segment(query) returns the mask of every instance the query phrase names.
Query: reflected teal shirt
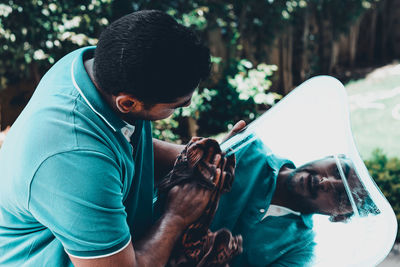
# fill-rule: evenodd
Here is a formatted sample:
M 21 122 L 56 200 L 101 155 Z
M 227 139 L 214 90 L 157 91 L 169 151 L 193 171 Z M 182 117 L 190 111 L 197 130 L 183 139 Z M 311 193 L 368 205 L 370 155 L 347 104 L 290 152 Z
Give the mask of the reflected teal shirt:
M 87 47 L 72 52 L 56 63 L 42 79 L 30 101 L 11 129 L 0 151 L 0 266 L 72 266 L 67 253 L 77 257 L 94 258 L 113 254 L 123 249 L 132 240 L 140 239 L 152 224 L 153 176 L 153 151 L 150 121 L 137 121 L 131 139 L 121 132 L 127 125 L 115 114 L 102 98 L 92 83 L 83 65 L 84 59 L 93 56 L 95 47 Z
M 241 234 L 243 238 L 243 253 L 233 260 L 232 266 L 303 266 L 311 258 L 313 251 L 313 237 L 311 215 L 305 215 L 299 216 L 291 214 L 283 216 L 268 216 L 262 220 L 270 205 L 276 186 L 276 180 L 280 169 L 284 166 L 295 168 L 294 164 L 288 160 L 277 156 L 259 140 L 255 140 L 235 153 L 237 162 L 235 173 L 235 179 L 231 191 L 221 196 L 218 208 L 212 224 L 212 230 L 216 230 L 224 227 L 229 229 L 234 234 Z

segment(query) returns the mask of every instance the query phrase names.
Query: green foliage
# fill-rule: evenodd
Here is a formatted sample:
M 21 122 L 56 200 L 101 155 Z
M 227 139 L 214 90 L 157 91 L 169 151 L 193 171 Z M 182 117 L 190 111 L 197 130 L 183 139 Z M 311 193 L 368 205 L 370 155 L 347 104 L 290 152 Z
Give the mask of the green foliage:
M 153 137 L 157 138 L 158 139 L 170 142 L 179 143 L 180 143 L 180 135 L 174 133 L 174 129 L 177 129 L 179 125 L 178 121 L 176 120 L 174 116 L 172 116 L 168 118 L 167 119 L 155 121 L 152 123 L 153 133 Z
M 255 103 L 258 104 L 273 105 L 278 97 L 279 99 L 279 95 L 272 93 L 265 93 L 270 87 L 272 83 L 268 78 L 272 76 L 273 72 L 277 70 L 277 66 L 273 65 L 260 64 L 255 68 L 253 68 L 253 64 L 248 60 L 242 59 L 237 66 L 239 72 L 233 77 L 228 76 L 228 82 L 236 91 L 239 95 L 239 100 L 248 100 L 249 98 L 253 98 Z
M 200 116 L 201 112 L 211 110 L 212 107 L 211 107 L 210 103 L 213 97 L 217 94 L 217 90 L 210 90 L 206 88 L 203 89 L 202 88 L 200 94 L 198 90 L 195 91 L 192 97 L 190 106 L 189 107 L 181 108 L 175 111 L 174 116 L 177 117 L 181 116 L 186 117 L 191 117 L 197 120 Z
M 280 95 L 268 92 L 271 85 L 270 77 L 277 68 L 276 66 L 268 65 L 262 63 L 254 67 L 252 63 L 244 58 L 239 60 L 234 61 L 226 71 L 219 83 L 214 86 L 215 91 L 217 92 L 211 101 L 207 100 L 204 102 L 209 104 L 210 108 L 206 109 L 201 112 L 198 121 L 199 127 L 199 135 L 203 136 L 214 135 L 223 132 L 230 128 L 237 121 L 242 119 L 249 121 L 254 119 L 269 107 L 274 104 L 276 100 L 280 98 Z
M 40 75 L 56 61 L 67 53 L 79 47 L 96 44 L 99 33 L 109 22 L 111 13 L 111 0 L 102 0 L 66 1 L 44 0 L 34 0 L 18 1 L 8 0 L 0 4 L 0 53 L 1 57 L 0 64 L 0 76 L 1 78 L 0 89 L 6 87 L 7 84 L 14 83 L 29 76 Z
M 148 9 L 158 9 L 169 13 L 184 25 L 198 30 L 203 39 L 210 43 L 211 51 L 216 51 L 212 61 L 219 67 L 214 69 L 212 80 L 203 82 L 190 108 L 175 113 L 173 117 L 164 122 L 154 123 L 155 135 L 168 140 L 177 140 L 178 136 L 175 127 L 179 126 L 180 118 L 189 116 L 198 120 L 200 135 L 214 134 L 224 131 L 238 119 L 252 120 L 262 111 L 274 103 L 279 96 L 268 92 L 271 84 L 270 76 L 277 68 L 263 63 L 270 61 L 264 47 L 271 43 L 290 26 L 301 28 L 301 20 L 307 12 L 317 12 L 321 19 L 330 20 L 332 29 L 335 35 L 346 30 L 364 10 L 371 7 L 377 0 L 267 0 L 263 1 L 249 0 L 242 1 L 232 0 L 223 1 L 205 0 L 167 0 L 161 1 L 139 0 L 90 0 L 74 1 L 38 0 L 4 0 L 0 6 L 0 89 L 24 79 L 33 79 L 38 81 L 43 73 L 55 62 L 69 52 L 79 47 L 96 44 L 101 30 L 113 20 L 133 11 Z M 250 57 L 244 48 L 247 42 L 251 42 L 254 52 Z M 218 39 L 211 39 L 210 33 L 217 33 Z M 218 52 L 217 46 L 223 47 L 224 52 Z M 314 56 L 315 60 L 319 65 L 318 56 Z M 313 35 L 309 38 L 319 39 Z
M 186 26 L 187 27 L 194 27 L 199 30 L 204 30 L 207 26 L 207 20 L 205 16 L 206 13 L 209 12 L 209 8 L 205 7 L 200 7 L 192 10 L 187 13 L 182 13 L 184 14 L 179 15 L 177 10 L 175 9 L 170 9 L 166 12 L 172 16 L 175 16 L 178 22 Z
M 366 166 L 376 183 L 391 205 L 396 215 L 398 223 L 398 227 L 400 227 L 400 159 L 396 158 L 389 158 L 384 154 L 382 150 L 378 149 L 373 152 L 371 159 L 365 161 Z M 400 241 L 400 229 L 398 229 L 397 237 L 397 241 Z

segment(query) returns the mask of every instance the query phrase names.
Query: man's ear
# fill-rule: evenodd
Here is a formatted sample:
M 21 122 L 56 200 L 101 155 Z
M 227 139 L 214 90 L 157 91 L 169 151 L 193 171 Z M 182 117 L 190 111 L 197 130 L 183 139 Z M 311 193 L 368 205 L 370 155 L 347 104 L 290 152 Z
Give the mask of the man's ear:
M 124 113 L 128 113 L 134 111 L 139 108 L 140 104 L 140 101 L 130 95 L 120 94 L 119 96 L 115 97 L 115 100 L 116 106 L 120 112 Z

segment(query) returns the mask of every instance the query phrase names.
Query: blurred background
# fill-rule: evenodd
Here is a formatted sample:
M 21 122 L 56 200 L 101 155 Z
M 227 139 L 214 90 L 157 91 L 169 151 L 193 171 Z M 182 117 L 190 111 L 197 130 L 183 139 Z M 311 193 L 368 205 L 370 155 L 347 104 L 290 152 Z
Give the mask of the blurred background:
M 235 122 L 241 119 L 250 122 L 267 110 L 299 84 L 311 77 L 322 74 L 332 75 L 344 83 L 348 91 L 353 133 L 360 152 L 371 174 L 393 207 L 400 221 L 400 114 L 400 7 L 400 0 L 238 0 L 234 1 L 202 0 L 165 0 L 161 1 L 141 0 L 91 0 L 69 1 L 33 0 L 1 0 L 0 9 L 0 147 L 8 130 L 26 104 L 44 73 L 61 57 L 79 47 L 96 44 L 100 31 L 114 20 L 130 12 L 146 9 L 158 9 L 167 12 L 184 25 L 196 29 L 211 51 L 213 64 L 211 77 L 200 85 L 190 107 L 176 111 L 171 118 L 153 123 L 154 136 L 164 140 L 180 143 L 187 142 L 191 136 L 219 136 L 229 130 Z

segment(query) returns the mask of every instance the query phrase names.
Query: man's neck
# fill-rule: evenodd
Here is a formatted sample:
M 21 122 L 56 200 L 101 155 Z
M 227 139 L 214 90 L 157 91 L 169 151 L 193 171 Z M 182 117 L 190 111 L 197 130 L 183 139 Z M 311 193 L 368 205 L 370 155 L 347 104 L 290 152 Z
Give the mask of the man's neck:
M 85 69 L 94 85 L 95 85 L 96 89 L 99 90 L 99 87 L 94 77 L 94 73 L 93 68 L 94 59 L 92 58 L 84 61 L 84 65 Z
M 290 195 L 287 189 L 287 180 L 291 174 L 293 170 L 285 166 L 283 166 L 280 170 L 277 177 L 275 191 L 271 201 L 271 204 L 277 205 L 293 209 L 292 205 L 290 205 Z
M 102 90 L 101 89 L 97 83 L 95 78 L 94 76 L 94 72 L 93 68 L 94 64 L 94 60 L 95 59 L 91 58 L 84 61 L 84 65 L 85 69 L 94 85 L 96 89 L 102 97 L 107 103 L 114 111 L 118 112 L 118 110 L 115 105 L 113 99 L 113 97 L 109 95 Z

